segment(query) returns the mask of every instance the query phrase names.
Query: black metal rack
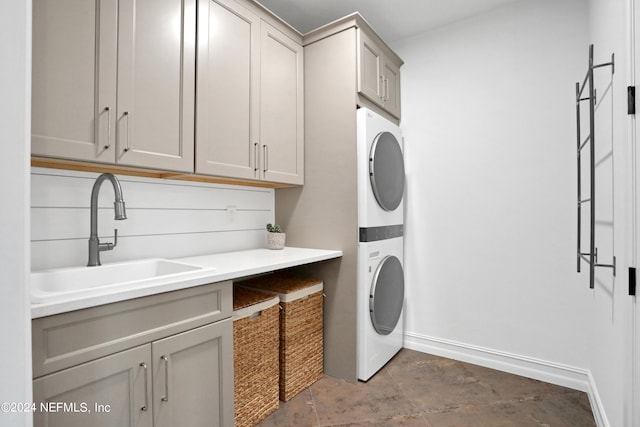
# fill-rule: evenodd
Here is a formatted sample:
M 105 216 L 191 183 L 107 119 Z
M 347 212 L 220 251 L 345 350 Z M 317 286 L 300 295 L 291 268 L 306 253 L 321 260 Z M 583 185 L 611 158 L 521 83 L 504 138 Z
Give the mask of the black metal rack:
M 594 65 L 593 60 L 593 43 L 589 47 L 589 65 L 587 73 L 582 83 L 576 82 L 577 144 L 577 272 L 581 272 L 581 260 L 589 263 L 589 288 L 594 289 L 594 275 L 595 267 L 613 268 L 614 277 L 616 273 L 616 258 L 614 255 L 612 264 L 604 264 L 598 263 L 597 248 L 595 244 L 595 205 L 596 197 L 595 166 L 595 119 L 596 91 L 594 85 L 594 69 L 610 66 L 612 75 L 615 71 L 614 54 L 612 54 L 610 62 Z M 590 148 L 590 186 L 588 198 L 582 199 L 581 170 L 581 152 L 588 143 Z M 583 252 L 581 248 L 582 205 L 589 202 L 590 208 L 590 221 L 589 252 Z M 589 134 L 582 141 L 581 130 L 581 117 L 580 104 L 585 101 L 589 101 Z M 588 82 L 588 96 L 582 96 Z

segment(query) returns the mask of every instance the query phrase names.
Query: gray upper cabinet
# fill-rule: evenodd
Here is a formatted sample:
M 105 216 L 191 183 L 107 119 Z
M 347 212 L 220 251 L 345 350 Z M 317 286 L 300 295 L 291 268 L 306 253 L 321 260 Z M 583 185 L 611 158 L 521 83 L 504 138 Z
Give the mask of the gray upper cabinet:
M 262 178 L 271 181 L 293 184 L 303 184 L 304 174 L 303 81 L 303 47 L 263 20 L 262 25 L 260 81 L 260 140 L 262 155 Z
M 196 172 L 237 178 L 258 179 L 257 173 L 259 126 L 258 88 L 260 55 L 259 47 L 260 35 L 260 18 L 248 9 L 231 0 L 199 0 L 199 22 L 197 90 L 196 153 Z
M 33 0 L 32 154 L 37 156 L 102 163 L 282 184 L 304 184 L 303 53 L 301 35 L 253 1 L 240 0 Z
M 119 30 L 117 110 L 115 118 L 117 151 L 116 162 L 120 164 L 189 172 L 193 172 L 194 140 L 195 51 L 196 27 L 196 0 L 119 0 L 120 15 L 118 25 Z
M 400 68 L 398 64 L 390 60 L 385 55 L 383 65 L 383 73 L 385 85 L 383 92 L 383 98 L 385 109 L 395 117 L 400 118 L 401 114 L 400 81 Z
M 358 28 L 357 34 L 358 40 L 358 51 L 357 55 L 358 65 L 358 92 L 399 120 L 401 115 L 400 106 L 400 67 L 403 62 L 381 42 L 376 40 L 375 36 L 371 36 L 362 28 Z
M 301 43 L 262 18 L 266 15 L 249 3 L 230 0 L 199 0 L 199 23 L 196 119 L 196 173 L 291 184 L 302 184 L 304 159 L 303 104 L 303 51 Z
M 113 163 L 115 159 L 114 132 L 115 121 L 117 45 L 117 0 L 61 0 L 53 2 L 48 0 L 33 0 L 32 98 L 32 153 L 37 155 Z
M 382 105 L 383 91 L 384 86 L 383 81 L 383 56 L 382 51 L 366 34 L 359 31 L 358 34 L 358 84 L 358 91 L 365 96 L 379 105 Z
M 195 0 L 63 0 L 59 1 L 35 0 L 33 4 L 33 34 L 32 153 L 36 155 L 189 172 L 193 171 L 195 71 Z

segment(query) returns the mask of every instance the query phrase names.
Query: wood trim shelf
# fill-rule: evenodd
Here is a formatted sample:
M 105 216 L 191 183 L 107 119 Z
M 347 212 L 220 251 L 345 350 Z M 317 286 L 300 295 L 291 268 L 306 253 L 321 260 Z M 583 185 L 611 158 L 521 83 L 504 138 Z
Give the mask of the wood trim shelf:
M 168 179 L 210 183 L 236 185 L 266 188 L 278 188 L 297 187 L 297 185 L 285 184 L 270 182 L 246 180 L 222 177 L 157 170 L 116 165 L 85 162 L 61 159 L 32 156 L 31 161 L 31 167 L 37 167 L 103 173 L 110 173 L 151 178 Z

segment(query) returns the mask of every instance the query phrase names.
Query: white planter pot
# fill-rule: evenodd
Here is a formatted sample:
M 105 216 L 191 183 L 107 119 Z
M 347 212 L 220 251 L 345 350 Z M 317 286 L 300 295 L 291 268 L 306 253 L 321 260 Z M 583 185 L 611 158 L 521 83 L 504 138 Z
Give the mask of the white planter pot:
M 268 245 L 269 249 L 274 249 L 278 250 L 284 248 L 285 244 L 286 233 L 276 233 L 268 232 Z

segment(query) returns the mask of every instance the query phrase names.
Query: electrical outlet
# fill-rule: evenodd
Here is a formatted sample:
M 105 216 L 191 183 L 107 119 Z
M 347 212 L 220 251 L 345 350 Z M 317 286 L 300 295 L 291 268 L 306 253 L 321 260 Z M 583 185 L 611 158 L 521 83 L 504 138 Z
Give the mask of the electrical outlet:
M 227 221 L 228 223 L 232 223 L 236 221 L 237 210 L 236 206 L 227 206 L 226 209 L 226 215 Z

